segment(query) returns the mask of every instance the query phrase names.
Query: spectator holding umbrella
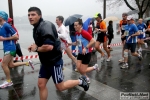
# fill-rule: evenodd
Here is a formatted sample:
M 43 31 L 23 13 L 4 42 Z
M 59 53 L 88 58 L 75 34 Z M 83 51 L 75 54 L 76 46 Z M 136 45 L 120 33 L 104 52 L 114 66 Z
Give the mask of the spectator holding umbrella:
M 74 23 L 71 25 L 69 25 L 69 29 L 70 33 L 71 41 L 74 42 L 76 41 L 75 31 L 74 27 Z M 76 46 L 74 45 L 72 45 L 72 50 L 73 52 L 76 48 Z M 74 54 L 72 55 L 76 57 L 76 53 L 75 52 L 71 53 Z
M 69 25 L 70 36 L 73 43 L 74 42 L 76 41 L 75 32 L 74 26 L 74 22 L 78 20 L 78 18 L 81 18 L 83 16 L 79 14 L 75 14 L 70 16 L 65 20 L 65 21 L 64 25 L 67 26 Z M 74 51 L 76 47 L 77 46 L 72 46 L 72 51 Z M 76 57 L 77 57 L 75 52 L 71 53 Z
M 110 47 L 111 42 L 114 37 L 113 31 L 114 33 L 113 26 L 113 21 L 109 21 L 109 24 L 107 28 L 108 32 L 107 33 L 108 40 L 109 38 L 108 45 L 109 46 L 108 49 L 111 50 L 113 49 Z
M 83 24 L 83 29 L 86 30 L 92 37 L 92 18 L 88 18 Z
M 15 43 L 16 47 L 16 54 L 20 57 L 24 56 L 23 55 L 21 50 L 20 45 L 16 39 Z M 13 23 L 13 19 L 9 18 L 8 17 L 8 22 L 17 33 L 18 37 L 19 37 L 19 36 L 18 32 Z M 16 56 L 17 55 L 13 56 L 16 57 Z M 15 59 L 15 61 L 16 61 L 16 60 Z M 22 61 L 23 63 L 23 60 Z
M 93 28 L 92 23 L 92 18 L 88 18 L 83 24 L 83 29 L 85 30 L 92 36 L 93 31 L 92 30 L 92 26 Z M 95 43 L 93 46 L 93 50 L 95 51 Z M 92 52 L 92 48 L 90 48 L 91 50 Z

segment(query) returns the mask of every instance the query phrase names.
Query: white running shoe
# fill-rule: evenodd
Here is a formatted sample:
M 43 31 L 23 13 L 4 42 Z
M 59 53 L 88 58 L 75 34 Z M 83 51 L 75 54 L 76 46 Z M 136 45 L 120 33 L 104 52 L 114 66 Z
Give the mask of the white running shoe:
M 106 62 L 107 61 L 108 62 L 110 62 L 111 58 L 112 57 L 107 58 Z
M 33 71 L 34 69 L 34 68 L 32 60 L 30 60 L 28 62 L 30 67 L 31 67 Z
M 123 58 L 118 61 L 120 62 L 124 62 L 124 58 Z
M 87 83 L 90 84 L 91 83 L 89 78 L 88 80 L 87 78 Z
M 101 69 L 101 66 L 98 66 L 98 64 L 93 65 L 97 68 L 95 69 L 98 73 Z
M 140 48 L 139 47 L 138 52 L 142 52 L 142 48 Z
M 4 81 L 3 84 L 0 85 L 1 90 L 2 89 L 13 85 L 12 81 L 10 82 Z
M 100 58 L 100 59 L 102 63 L 105 59 L 104 56 L 103 56 Z
M 126 65 L 125 62 L 121 67 L 121 69 L 124 69 L 129 67 L 127 63 Z
M 147 47 L 148 49 L 148 47 L 147 43 L 144 43 L 146 49 Z

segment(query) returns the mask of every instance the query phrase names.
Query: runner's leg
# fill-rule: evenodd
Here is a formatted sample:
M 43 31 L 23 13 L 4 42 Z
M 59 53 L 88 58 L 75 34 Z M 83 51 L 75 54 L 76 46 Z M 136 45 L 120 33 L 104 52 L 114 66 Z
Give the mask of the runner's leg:
M 2 64 L 1 65 L 4 72 L 6 76 L 7 81 L 8 80 L 11 80 L 10 75 L 10 71 L 8 67 L 9 62 L 14 59 L 13 58 L 10 54 L 8 54 L 4 56 L 3 59 Z
M 95 45 L 95 49 L 100 53 L 103 58 L 104 54 L 100 48 L 100 44 L 102 44 L 98 41 L 96 41 Z
M 107 46 L 107 41 L 103 43 L 103 47 L 107 54 L 108 58 L 110 57 L 110 51 Z
M 47 100 L 48 94 L 48 90 L 46 86 L 46 85 L 48 81 L 48 79 L 43 78 L 39 78 L 38 80 L 38 84 L 39 90 L 40 100 Z
M 77 62 L 76 58 L 72 55 L 70 48 L 68 48 L 70 47 L 66 48 L 65 52 L 66 52 L 69 58 L 72 59 L 75 64 L 77 63 Z

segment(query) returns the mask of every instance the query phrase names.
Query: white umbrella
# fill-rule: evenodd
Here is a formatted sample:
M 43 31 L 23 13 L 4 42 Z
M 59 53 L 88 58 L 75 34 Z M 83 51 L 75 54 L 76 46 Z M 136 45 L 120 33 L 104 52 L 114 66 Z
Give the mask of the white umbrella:
M 104 19 L 105 22 L 112 21 L 119 21 L 120 19 L 119 18 L 114 16 L 111 16 Z

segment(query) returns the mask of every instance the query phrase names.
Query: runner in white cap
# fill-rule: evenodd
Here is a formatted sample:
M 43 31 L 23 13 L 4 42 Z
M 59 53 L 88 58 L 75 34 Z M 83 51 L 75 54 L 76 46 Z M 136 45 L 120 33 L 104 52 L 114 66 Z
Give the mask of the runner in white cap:
M 124 48 L 124 62 L 123 66 L 120 67 L 123 68 L 128 68 L 129 67 L 128 64 L 128 53 L 130 49 L 131 51 L 132 56 L 135 56 L 139 58 L 139 60 L 142 60 L 142 56 L 136 52 L 134 51 L 136 50 L 137 36 L 141 35 L 140 34 L 136 25 L 134 24 L 133 23 L 133 17 L 132 16 L 128 16 L 127 19 L 128 23 L 125 27 L 125 32 L 123 36 L 122 34 L 122 38 L 126 36 L 126 40 Z

